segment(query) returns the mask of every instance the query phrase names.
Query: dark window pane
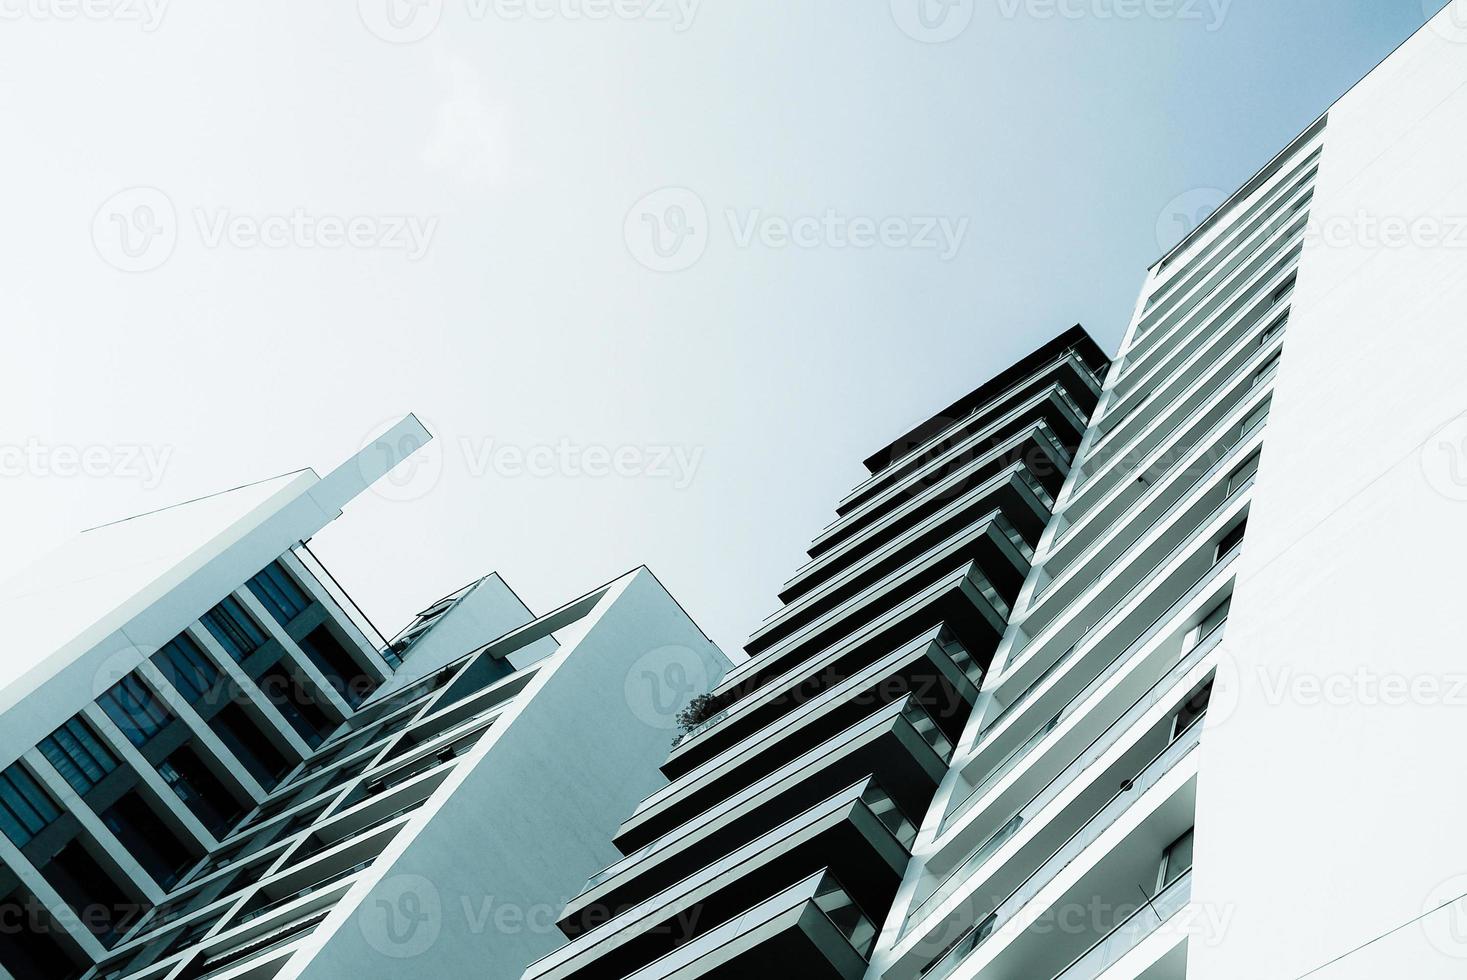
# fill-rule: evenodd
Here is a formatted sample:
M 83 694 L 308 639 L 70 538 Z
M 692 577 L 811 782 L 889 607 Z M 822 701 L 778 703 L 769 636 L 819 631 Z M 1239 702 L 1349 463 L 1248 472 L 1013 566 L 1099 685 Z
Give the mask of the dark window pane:
M 119 762 L 79 715 L 68 721 L 40 743 L 38 747 L 40 751 L 79 795 L 84 795 L 104 777 L 115 769 Z
M 153 663 L 190 704 L 195 704 L 211 689 L 219 677 L 218 669 L 188 636 L 181 634 L 160 650 L 152 659 Z
M 304 610 L 310 604 L 308 599 L 277 561 L 273 562 L 248 582 L 249 589 L 282 625 L 286 625 Z
M 264 644 L 268 636 L 251 618 L 240 601 L 233 596 L 229 596 L 202 617 L 203 624 L 234 660 L 239 661 Z
M 18 846 L 23 846 L 61 814 L 59 808 L 19 762 L 0 772 L 0 829 Z
M 118 726 L 133 745 L 142 746 L 172 719 L 172 715 L 166 707 L 136 674 L 130 674 L 100 697 L 97 703 Z

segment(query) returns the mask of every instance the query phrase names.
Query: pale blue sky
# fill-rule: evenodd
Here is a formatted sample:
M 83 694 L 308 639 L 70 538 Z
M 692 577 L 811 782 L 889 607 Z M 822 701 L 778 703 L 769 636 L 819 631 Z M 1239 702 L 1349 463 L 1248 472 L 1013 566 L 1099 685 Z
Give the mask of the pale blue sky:
M 443 0 L 169 5 L 165 0 L 104 0 L 101 19 L 66 19 L 67 0 L 14 0 L 0 25 L 0 76 L 5 80 L 1 305 L 10 375 L 0 400 L 0 523 L 5 571 L 76 529 L 308 464 L 327 470 L 391 417 L 414 410 L 440 435 L 438 455 L 403 489 L 362 503 L 320 539 L 320 553 L 385 628 L 463 581 L 495 568 L 539 611 L 647 562 L 707 630 L 731 651 L 775 604 L 774 595 L 870 451 L 1070 324 L 1082 321 L 1108 351 L 1119 342 L 1145 269 L 1188 212 L 1236 186 L 1439 7 L 1442 0 L 989 0 L 923 26 L 909 0 Z

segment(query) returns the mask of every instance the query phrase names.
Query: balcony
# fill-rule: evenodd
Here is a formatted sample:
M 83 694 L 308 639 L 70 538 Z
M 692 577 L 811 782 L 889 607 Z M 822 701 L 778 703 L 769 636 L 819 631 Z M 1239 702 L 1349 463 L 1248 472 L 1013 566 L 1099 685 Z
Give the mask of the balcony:
M 634 867 L 643 856 L 661 854 L 652 844 L 670 845 L 684 834 L 696 835 L 706 823 L 723 821 L 746 809 L 768 811 L 761 819 L 783 818 L 866 775 L 875 774 L 907 813 L 923 813 L 945 771 L 953 747 L 931 715 L 915 699 L 909 698 L 889 705 L 766 773 L 756 775 L 742 771 L 724 787 L 672 794 L 639 808 L 622 826 L 612 840 L 629 856 L 596 877 L 603 880 Z M 724 770 L 718 770 L 712 776 L 721 780 Z
M 1021 443 L 1028 448 L 1021 459 L 1012 459 L 1017 453 L 1007 452 L 996 467 L 976 463 L 940 485 L 906 503 L 837 546 L 804 564 L 789 580 L 778 596 L 781 602 L 792 603 L 854 568 L 911 548 L 917 539 L 925 539 L 924 548 L 966 525 L 975 515 L 996 511 L 1011 519 L 1018 532 L 1010 537 L 1027 558 L 1032 558 L 1033 544 L 1039 541 L 1070 463 L 1052 441 L 1038 438 Z M 1042 435 L 1047 431 L 1043 426 L 1035 434 Z
M 888 797 L 869 778 L 864 780 L 668 887 L 629 906 L 603 909 L 596 927 L 576 933 L 568 944 L 532 965 L 525 976 L 545 980 L 621 976 L 640 970 L 772 896 L 811 876 L 829 870 L 835 874 L 859 908 L 887 908 L 910 856 L 901 838 L 910 826 L 883 803 Z M 616 913 L 606 922 L 605 912 Z
M 878 818 L 904 850 L 909 851 L 918 831 L 900 798 L 888 793 L 875 777 L 861 777 L 856 783 L 782 820 L 768 820 L 759 808 L 740 814 L 747 820 L 737 837 L 730 833 L 731 822 L 717 820 L 699 825 L 698 831 L 676 832 L 638 852 L 627 865 L 614 872 L 595 875 L 585 891 L 567 905 L 558 925 L 569 938 L 581 935 L 605 920 L 608 911 L 633 907 L 700 870 L 753 843 L 777 841 L 788 827 L 797 825 L 808 814 L 828 805 L 831 799 L 845 799 L 855 793 L 870 812 Z M 844 865 L 843 859 L 832 859 L 829 866 L 841 870 Z M 787 805 L 776 809 L 788 812 Z M 665 846 L 669 854 L 658 849 Z
M 815 980 L 860 980 L 876 936 L 876 927 L 831 873 L 820 872 L 800 882 L 629 976 L 624 980 L 693 980 L 700 977 L 726 976 L 731 970 L 742 976 L 800 977 Z
M 899 462 L 869 477 L 838 502 L 837 513 L 841 518 L 891 491 L 893 487 L 924 475 L 933 462 L 942 459 L 957 446 L 972 447 L 982 439 L 1001 439 L 1009 435 L 1016 420 L 1035 418 L 1030 413 L 1056 389 L 1063 390 L 1073 413 L 1083 423 L 1093 409 L 1101 389 L 1100 381 L 1082 360 L 1071 358 L 1068 363 L 1072 370 L 1053 378 L 1033 378 L 992 401 L 985 402 L 944 428 L 931 432 Z
M 964 530 L 946 537 L 922 553 L 879 575 L 861 578 L 817 601 L 814 595 L 784 611 L 752 635 L 744 649 L 753 657 L 766 652 L 787 656 L 793 651 L 822 647 L 875 621 L 901 604 L 903 600 L 960 568 L 976 566 L 979 574 L 996 586 L 996 605 L 1000 622 L 1007 619 L 1009 608 L 1029 570 L 1029 557 L 1011 538 L 1013 524 L 994 512 L 972 521 Z
M 1192 872 L 1190 868 L 1176 880 L 1151 898 L 1148 904 L 1139 909 L 1057 975 L 1053 980 L 1096 980 L 1130 954 L 1143 942 L 1171 923 L 1189 905 L 1192 889 Z M 1184 970 L 1178 977 L 1186 976 Z
M 920 972 L 923 980 L 944 980 L 955 972 L 960 964 L 993 942 L 988 961 L 1002 974 L 1021 968 L 1030 976 L 1042 971 L 1044 963 L 1064 954 L 1064 948 L 1081 937 L 1067 936 L 1064 943 L 1051 931 L 1042 937 L 1027 929 L 1044 909 L 1028 908 L 1087 849 L 1121 821 L 1134 804 L 1146 797 L 1149 791 L 1161 785 L 1174 771 L 1186 772 L 1182 765 L 1194 760 L 1194 752 L 1200 742 L 1202 726 L 1200 717 L 1126 783 L 1093 817 L 1088 820 L 986 917 L 970 928 Z M 1193 804 L 1190 799 L 1179 801 L 1178 813 L 1164 814 L 1171 821 L 1182 820 L 1182 828 L 1190 825 Z M 1081 879 L 1068 888 L 1083 905 L 1083 896 L 1098 894 Z M 1119 861 L 1132 856 L 1118 851 L 1105 853 L 1104 858 Z M 1102 870 L 1103 859 L 1086 871 L 1095 872 Z M 1003 967 L 997 966 L 996 957 L 1003 955 Z M 1135 880 L 1134 873 L 1120 876 Z
M 804 706 L 820 700 L 843 700 L 854 708 L 878 706 L 914 691 L 936 716 L 952 739 L 957 738 L 976 698 L 983 670 L 962 644 L 942 626 L 929 629 L 916 640 L 907 643 L 873 663 L 864 657 L 836 656 L 824 663 L 806 663 L 769 683 L 755 693 L 735 703 L 678 739 L 662 771 L 672 780 L 724 750 L 770 726 Z
M 908 580 L 893 586 L 892 594 L 884 597 L 895 604 L 879 608 L 878 615 L 842 636 L 831 637 L 823 647 L 811 651 L 803 636 L 766 651 L 731 671 L 712 693 L 723 704 L 760 689 L 798 665 L 822 665 L 838 657 L 873 659 L 935 626 L 945 625 L 979 663 L 985 663 L 1004 632 L 1008 607 L 1003 597 L 994 590 L 976 561 L 938 574 L 935 579 L 923 586 L 924 579 Z M 990 536 L 994 548 L 1002 547 Z

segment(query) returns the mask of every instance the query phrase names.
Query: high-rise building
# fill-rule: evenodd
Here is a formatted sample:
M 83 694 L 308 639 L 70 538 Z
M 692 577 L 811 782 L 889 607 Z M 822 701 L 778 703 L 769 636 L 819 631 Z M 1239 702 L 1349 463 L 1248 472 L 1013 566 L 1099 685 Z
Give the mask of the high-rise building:
M 526 972 L 536 980 L 625 977 L 860 976 L 877 942 L 879 928 L 899 896 L 921 829 L 983 693 L 987 677 L 1098 399 L 1107 359 L 1079 327 L 1062 335 L 871 457 L 868 476 L 839 503 L 837 519 L 814 540 L 809 558 L 780 592 L 783 607 L 752 634 L 748 655 L 713 691 L 661 767 L 669 782 L 640 804 L 615 835 L 624 857 L 596 874 L 559 919 L 569 941 Z
M 1467 394 L 1467 179 L 1467 5 L 1457 0 L 1318 119 L 1152 268 L 1114 363 L 1073 330 L 876 454 L 779 598 L 785 605 L 751 636 L 748 661 L 727 674 L 662 767 L 670 782 L 640 804 L 615 835 L 624 857 L 596 875 L 559 920 L 568 942 L 527 970 L 526 980 L 800 977 L 1015 980 L 1458 977 L 1467 961 L 1467 844 L 1453 820 L 1465 796 L 1456 775 L 1466 688 L 1458 621 L 1467 538 Z
M 553 917 L 586 878 L 615 855 L 608 840 L 618 817 L 657 786 L 656 767 L 682 704 L 717 680 L 728 663 L 646 569 L 638 569 L 544 616 L 533 616 L 498 576 L 490 575 L 430 605 L 390 643 L 378 635 L 306 544 L 356 496 L 429 437 L 410 417 L 324 479 L 306 470 L 85 532 L 0 593 L 8 647 L 0 666 L 0 975 L 18 980 L 397 977 L 406 974 L 511 977 L 554 946 Z

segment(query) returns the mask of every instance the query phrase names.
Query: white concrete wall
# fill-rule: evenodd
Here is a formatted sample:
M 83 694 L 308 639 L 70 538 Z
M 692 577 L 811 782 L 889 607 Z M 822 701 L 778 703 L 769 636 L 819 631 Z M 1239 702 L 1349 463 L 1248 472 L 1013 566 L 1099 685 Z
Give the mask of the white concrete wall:
M 412 645 L 402 666 L 382 686 L 377 693 L 379 697 L 407 686 L 459 659 L 486 643 L 534 620 L 534 615 L 496 572 L 481 580 L 434 623 L 424 635 Z M 548 639 L 534 646 L 544 655 L 554 650 L 554 642 Z
M 692 695 L 712 688 L 729 663 L 645 568 L 614 583 L 591 614 L 556 634 L 561 643 L 516 704 L 481 741 L 428 804 L 407 834 L 391 844 L 368 879 L 352 890 L 280 976 L 286 978 L 479 977 L 512 980 L 531 962 L 565 942 L 554 924 L 566 902 L 581 890 L 587 878 L 621 856 L 609 841 L 614 830 L 642 799 L 666 782 L 656 767 L 665 759 L 674 734 L 675 712 Z
M 1228 912 L 1230 924 L 1220 945 L 1192 944 L 1188 976 L 1205 980 L 1299 977 L 1467 890 L 1467 836 L 1460 821 L 1467 795 L 1462 759 L 1467 740 L 1467 600 L 1467 458 L 1467 389 L 1467 5 L 1459 0 L 1332 109 L 1313 214 L 1315 228 L 1303 260 L 1225 648 L 1235 680 L 1210 714 L 1202 746 L 1195 898 Z M 1310 976 L 1325 980 L 1467 976 L 1467 903 L 1456 903 Z

